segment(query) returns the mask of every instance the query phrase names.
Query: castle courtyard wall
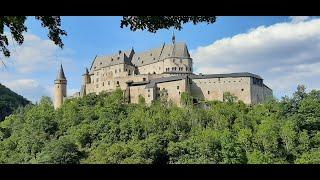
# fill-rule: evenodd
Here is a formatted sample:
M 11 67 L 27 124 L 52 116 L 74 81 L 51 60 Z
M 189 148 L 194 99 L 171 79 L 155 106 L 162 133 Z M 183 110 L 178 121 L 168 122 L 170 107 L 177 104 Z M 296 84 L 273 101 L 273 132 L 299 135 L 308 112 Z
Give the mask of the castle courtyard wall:
M 223 101 L 223 95 L 225 92 L 229 92 L 234 95 L 239 99 L 237 100 L 242 100 L 244 103 L 249 104 L 251 103 L 250 95 L 251 91 L 250 86 L 250 77 L 230 77 L 226 78 L 207 78 L 191 79 L 190 90 L 191 93 L 193 97 L 200 99 L 209 100 L 216 100 Z

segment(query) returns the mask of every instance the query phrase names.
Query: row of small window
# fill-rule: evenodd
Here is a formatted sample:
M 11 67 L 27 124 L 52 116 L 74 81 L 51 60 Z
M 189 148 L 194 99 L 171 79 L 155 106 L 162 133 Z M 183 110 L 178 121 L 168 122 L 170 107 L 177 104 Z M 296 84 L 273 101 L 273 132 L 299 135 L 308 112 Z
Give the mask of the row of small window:
M 117 80 L 116 85 L 119 86 L 119 81 L 118 82 Z M 99 86 L 99 84 L 96 84 L 96 88 L 100 87 Z M 102 86 L 105 86 L 104 82 L 102 82 Z M 107 84 L 110 85 L 110 81 L 108 81 Z
M 210 91 L 207 91 L 208 96 L 210 93 Z M 241 91 L 244 91 L 244 89 L 241 89 Z
M 172 67 L 171 70 L 173 71 L 177 71 L 177 67 Z M 184 68 L 183 67 L 179 67 L 178 69 L 179 71 L 183 71 Z M 191 66 L 190 68 L 186 67 L 185 70 L 185 71 L 189 71 L 187 70 L 191 71 Z M 166 68 L 166 71 L 170 71 L 170 68 Z
M 207 82 L 205 81 L 203 82 L 200 81 L 199 84 L 203 83 L 206 84 Z M 222 81 L 218 81 L 218 83 L 222 83 L 222 82 Z M 228 81 L 226 82 L 232 83 L 231 82 L 231 81 Z M 217 83 L 215 81 L 212 83 Z M 223 82 L 224 84 L 226 81 L 224 81 Z M 240 80 L 238 82 L 242 82 Z M 208 82 L 209 83 L 211 83 L 211 81 Z M 237 81 L 233 81 L 233 82 L 237 82 Z M 190 83 L 192 83 L 191 81 Z
M 129 73 L 127 74 L 130 75 L 131 75 L 131 70 L 129 69 L 130 70 L 126 69 L 124 70 Z M 120 68 L 119 71 L 116 70 L 118 69 L 115 69 L 114 73 L 115 71 L 115 75 L 117 72 L 119 72 L 120 74 L 121 70 Z M 102 76 L 107 75 L 111 75 L 111 72 L 103 74 L 102 75 Z M 99 72 L 97 72 L 96 74 L 98 77 L 99 73 Z

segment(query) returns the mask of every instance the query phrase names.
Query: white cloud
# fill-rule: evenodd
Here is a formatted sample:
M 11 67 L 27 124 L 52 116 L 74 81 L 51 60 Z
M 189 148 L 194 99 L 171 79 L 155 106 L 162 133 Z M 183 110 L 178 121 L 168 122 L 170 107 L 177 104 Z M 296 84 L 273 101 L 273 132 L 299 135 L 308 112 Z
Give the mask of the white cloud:
M 290 18 L 292 23 L 297 23 L 305 21 L 310 19 L 310 16 L 291 16 L 288 18 Z
M 292 18 L 292 22 L 279 23 L 269 26 L 262 26 L 252 29 L 246 33 L 239 34 L 234 36 L 221 39 L 206 46 L 196 48 L 191 54 L 194 60 L 194 65 L 197 73 L 212 73 L 251 72 L 261 75 L 265 79 L 265 83 L 271 87 L 277 94 L 290 93 L 295 90 L 297 83 L 303 83 L 308 87 L 314 88 L 319 87 L 320 79 L 320 19 L 301 18 L 297 24 L 298 18 Z
M 58 66 L 62 61 L 64 66 L 68 71 L 65 71 L 66 74 L 71 74 L 78 70 L 75 62 L 67 56 L 75 52 L 65 47 L 63 51 L 49 39 L 43 39 L 33 34 L 28 33 L 24 34 L 24 42 L 20 47 L 12 39 L 10 34 L 7 31 L 6 34 L 9 40 L 11 54 L 10 58 L 5 58 L 6 68 L 2 67 L 0 70 L 0 82 L 19 94 L 34 102 L 39 101 L 42 96 L 48 96 L 53 98 L 53 81 L 56 76 Z
M 37 80 L 31 79 L 18 79 L 16 80 L 3 82 L 3 84 L 9 88 L 13 91 L 20 95 L 22 95 L 27 98 L 27 99 L 32 101 L 35 102 L 39 100 L 41 96 L 48 96 L 49 94 L 46 89 L 42 86 L 40 84 Z
M 61 49 L 50 40 L 48 39 L 43 39 L 33 34 L 28 33 L 24 34 L 24 43 L 19 47 L 16 42 L 12 39 L 11 34 L 5 33 L 9 40 L 11 54 L 10 58 L 6 59 L 5 58 L 5 62 L 12 66 L 14 66 L 16 70 L 21 73 L 44 72 L 53 68 L 57 66 L 61 61 L 66 62 L 66 61 L 70 62 L 72 60 L 63 56 L 62 58 L 62 53 Z

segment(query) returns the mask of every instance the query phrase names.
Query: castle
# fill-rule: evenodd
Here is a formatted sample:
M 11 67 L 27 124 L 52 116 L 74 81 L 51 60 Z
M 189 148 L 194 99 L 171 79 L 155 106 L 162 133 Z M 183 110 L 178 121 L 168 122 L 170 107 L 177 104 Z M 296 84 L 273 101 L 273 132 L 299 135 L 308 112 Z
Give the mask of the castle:
M 173 34 L 172 43 L 163 45 L 159 47 L 143 52 L 135 52 L 133 48 L 126 51 L 119 50 L 116 54 L 105 56 L 96 56 L 91 65 L 90 70 L 86 69 L 83 75 L 83 83 L 81 87 L 81 91 L 76 93 L 72 97 L 67 97 L 67 89 L 66 91 L 67 81 L 61 64 L 55 84 L 55 97 L 54 104 L 55 108 L 60 107 L 66 98 L 70 98 L 81 97 L 90 93 L 99 93 L 103 91 L 112 91 L 118 88 L 124 91 L 126 102 L 133 103 L 138 103 L 140 96 L 144 97 L 146 103 L 148 104 L 165 94 L 167 98 L 179 106 L 182 92 L 189 92 L 195 101 L 204 100 L 223 100 L 225 92 L 229 92 L 240 100 L 247 104 L 256 104 L 265 101 L 268 97 L 272 96 L 272 90 L 263 83 L 263 79 L 259 76 L 248 72 L 224 74 L 201 74 L 197 75 L 193 73 L 193 59 L 191 58 L 186 44 L 175 42 L 175 37 Z

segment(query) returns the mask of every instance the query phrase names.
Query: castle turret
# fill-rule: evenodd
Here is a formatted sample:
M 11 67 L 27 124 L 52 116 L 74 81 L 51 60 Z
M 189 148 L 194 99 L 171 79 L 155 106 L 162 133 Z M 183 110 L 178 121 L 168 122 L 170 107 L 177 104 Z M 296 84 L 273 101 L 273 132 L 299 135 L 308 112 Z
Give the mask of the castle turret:
M 64 98 L 67 97 L 67 80 L 64 73 L 63 68 L 61 63 L 60 69 L 57 76 L 56 80 L 54 81 L 55 85 L 54 90 L 55 97 L 54 102 L 54 108 L 56 109 L 60 107 L 63 103 Z
M 86 70 L 84 74 L 82 75 L 83 77 L 83 84 L 85 85 L 86 84 L 90 84 L 91 82 L 91 81 L 88 69 L 86 67 Z
M 82 97 L 87 94 L 86 89 L 87 86 L 86 85 L 91 83 L 91 80 L 88 69 L 86 67 L 86 70 L 84 74 L 82 75 L 83 77 L 83 83 L 81 87 L 80 94 L 81 98 Z

